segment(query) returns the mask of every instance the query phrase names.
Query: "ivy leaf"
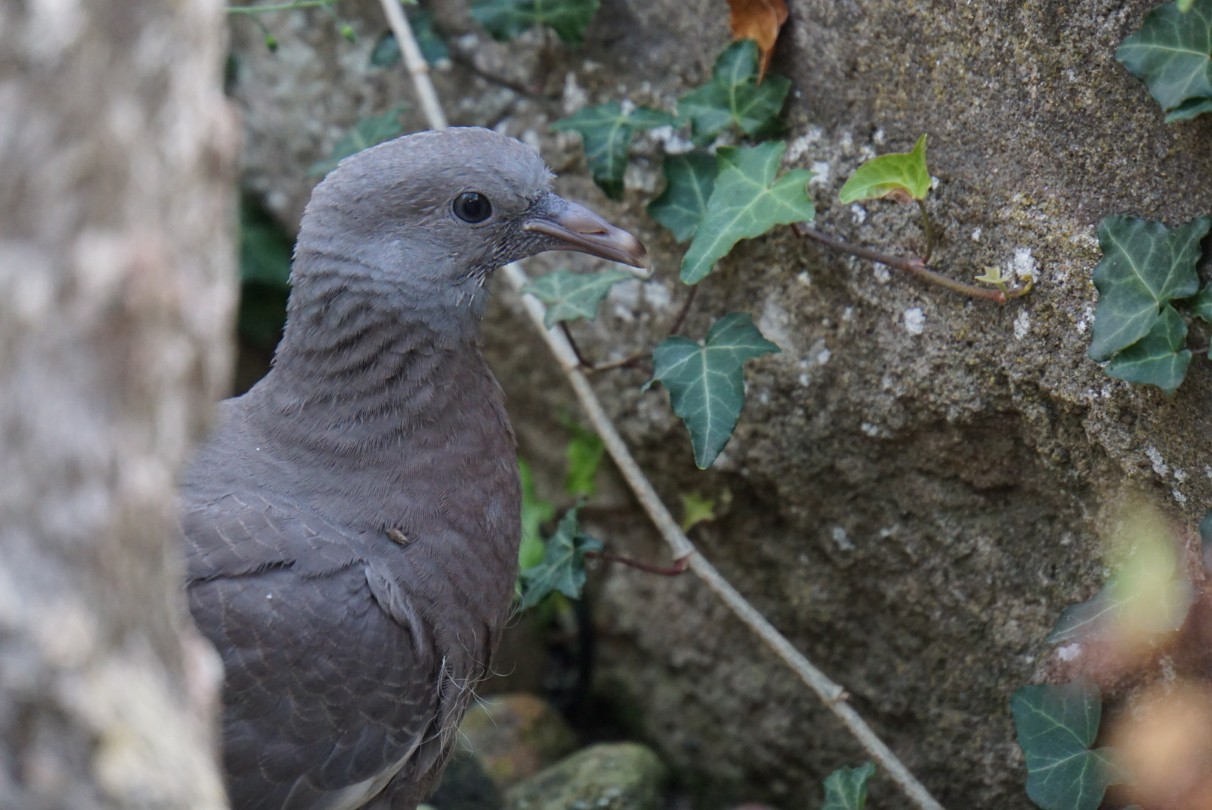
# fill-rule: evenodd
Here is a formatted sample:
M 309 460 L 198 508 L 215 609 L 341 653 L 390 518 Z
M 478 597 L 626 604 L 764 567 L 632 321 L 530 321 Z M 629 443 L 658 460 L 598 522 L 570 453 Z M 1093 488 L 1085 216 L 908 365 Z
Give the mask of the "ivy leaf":
M 255 200 L 245 197 L 240 200 L 239 215 L 240 278 L 242 282 L 263 284 L 282 289 L 287 289 L 292 257 L 293 240 Z
M 600 551 L 603 547 L 600 541 L 580 531 L 577 515 L 577 508 L 568 510 L 561 519 L 555 533 L 546 543 L 545 553 L 541 562 L 522 574 L 520 579 L 522 591 L 521 609 L 525 610 L 539 603 L 550 594 L 557 591 L 572 599 L 579 599 L 587 577 L 584 565 L 586 552 Z
M 620 199 L 623 191 L 623 178 L 627 162 L 627 154 L 634 132 L 640 129 L 649 129 L 674 123 L 673 117 L 665 112 L 639 106 L 625 113 L 619 100 L 597 106 L 583 108 L 571 116 L 552 122 L 551 129 L 558 131 L 576 130 L 582 137 L 586 160 L 595 183 L 612 199 Z
M 1195 0 L 1186 14 L 1173 2 L 1158 6 L 1147 14 L 1140 30 L 1123 41 L 1116 53 L 1116 58 L 1134 75 L 1145 83 L 1149 91 L 1166 113 L 1165 122 L 1184 120 L 1212 109 L 1212 0 Z
M 1101 699 L 1093 682 L 1084 679 L 1063 685 L 1030 685 L 1018 689 L 1012 697 L 1011 705 L 1019 744 L 1024 753 L 1028 774 L 1026 793 L 1042 810 L 1094 810 L 1100 805 L 1107 786 L 1124 780 L 1124 776 L 1112 759 L 1110 749 L 1089 750 L 1096 737 L 1101 717 Z
M 709 331 L 704 345 L 680 336 L 670 337 L 657 346 L 653 353 L 654 365 L 653 381 L 660 381 L 668 391 L 673 409 L 689 429 L 697 467 L 705 470 L 715 459 L 731 437 L 744 403 L 743 363 L 747 360 L 780 351 L 777 346 L 764 338 L 746 313 L 731 313 L 716 321 Z
M 1212 282 L 1202 288 L 1192 301 L 1192 315 L 1212 324 Z
M 679 526 L 683 533 L 688 533 L 692 528 L 700 523 L 712 522 L 716 519 L 715 509 L 716 503 L 714 499 L 702 495 L 696 492 L 680 494 L 683 510 L 683 516 Z
M 691 152 L 677 155 L 666 155 L 664 159 L 665 191 L 648 205 L 647 211 L 655 220 L 672 232 L 679 243 L 685 242 L 693 236 L 706 211 L 708 201 L 714 188 L 717 167 L 715 157 L 702 152 Z
M 821 810 L 865 810 L 867 797 L 867 783 L 876 770 L 873 763 L 867 762 L 857 768 L 840 768 L 831 773 L 825 780 L 825 800 Z
M 1192 354 L 1190 350 L 1182 348 L 1187 334 L 1187 327 L 1183 319 L 1172 306 L 1166 305 L 1157 321 L 1142 339 L 1112 357 L 1105 370 L 1109 376 L 1134 383 L 1155 385 L 1168 394 L 1173 394 L 1184 378 Z
M 754 136 L 773 129 L 790 87 L 790 79 L 772 74 L 759 84 L 759 48 L 755 41 L 746 39 L 732 44 L 717 59 L 710 82 L 683 95 L 678 102 L 679 117 L 690 120 L 695 143 L 706 144 L 730 126 L 735 126 L 747 135 Z
M 422 55 L 429 65 L 436 66 L 449 61 L 449 51 L 444 41 L 434 27 L 432 13 L 415 7 L 409 7 L 407 18 Z M 400 63 L 402 56 L 399 46 L 393 32 L 388 31 L 381 36 L 374 46 L 370 58 L 370 66 L 378 68 L 390 68 Z
M 533 295 L 548 306 L 543 323 L 549 328 L 562 321 L 582 319 L 595 320 L 601 302 L 615 284 L 636 278 L 631 274 L 614 268 L 600 271 L 587 273 L 575 273 L 570 270 L 561 270 L 546 274 L 530 281 L 521 292 Z
M 1195 267 L 1200 254 L 1200 242 L 1212 224 L 1212 219 L 1202 216 L 1183 226 L 1170 229 L 1159 223 L 1122 216 L 1110 216 L 1100 222 L 1098 237 L 1104 256 L 1094 269 L 1093 278 L 1099 293 L 1089 357 L 1101 362 L 1149 334 L 1161 316 L 1161 311 L 1170 301 L 1195 295 L 1199 282 Z
M 399 118 L 408 105 L 398 105 L 379 116 L 372 116 L 361 119 L 335 144 L 329 158 L 315 163 L 308 170 L 308 176 L 321 176 L 327 174 L 344 158 L 398 136 L 403 132 L 403 126 Z
M 815 210 L 805 186 L 812 173 L 802 169 L 793 170 L 776 179 L 778 168 L 787 144 L 773 141 L 750 147 L 721 147 L 717 153 L 717 176 L 705 213 L 682 263 L 681 278 L 686 284 L 696 284 L 709 274 L 717 261 L 729 253 L 737 242 L 764 234 L 775 226 L 814 219 Z
M 604 442 L 594 431 L 586 429 L 572 422 L 566 423 L 573 435 L 566 448 L 567 472 L 565 478 L 565 489 L 570 495 L 588 498 L 596 493 L 596 476 L 605 452 Z
M 874 199 L 889 198 L 902 203 L 925 199 L 931 187 L 931 180 L 926 161 L 926 135 L 922 134 L 909 153 L 892 153 L 879 156 L 862 164 L 846 182 L 839 193 L 839 199 L 843 204 Z
M 486 28 L 495 39 L 502 41 L 511 39 L 520 35 L 530 28 L 541 25 L 551 28 L 563 42 L 573 44 L 582 42 L 585 30 L 599 7 L 599 0 L 493 0 L 475 0 L 471 7 L 471 16 Z
M 555 514 L 555 505 L 538 495 L 531 469 L 528 463 L 520 458 L 518 462 L 522 494 L 521 520 L 522 524 L 521 541 L 519 548 L 519 570 L 524 572 L 538 564 L 544 558 L 545 548 L 541 535 L 541 526 L 551 520 Z

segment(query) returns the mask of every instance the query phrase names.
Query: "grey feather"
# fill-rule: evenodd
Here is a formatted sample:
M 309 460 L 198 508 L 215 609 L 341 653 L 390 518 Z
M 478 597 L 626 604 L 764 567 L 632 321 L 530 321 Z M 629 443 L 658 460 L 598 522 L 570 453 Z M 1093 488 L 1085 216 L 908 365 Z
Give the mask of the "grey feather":
M 222 403 L 214 431 L 185 472 L 181 494 L 189 599 L 195 621 L 221 652 L 225 665 L 222 761 L 235 810 L 412 810 L 439 776 L 473 687 L 487 674 L 513 595 L 520 521 L 514 440 L 500 389 L 482 359 L 478 343 L 486 277 L 501 264 L 549 249 L 579 250 L 638 265 L 644 250 L 631 236 L 550 192 L 550 174 L 536 154 L 518 142 L 479 128 L 409 135 L 348 158 L 316 188 L 303 220 L 293 268 L 287 327 L 270 373 L 245 396 Z M 467 191 L 487 196 L 493 214 L 482 222 L 462 221 L 452 202 Z

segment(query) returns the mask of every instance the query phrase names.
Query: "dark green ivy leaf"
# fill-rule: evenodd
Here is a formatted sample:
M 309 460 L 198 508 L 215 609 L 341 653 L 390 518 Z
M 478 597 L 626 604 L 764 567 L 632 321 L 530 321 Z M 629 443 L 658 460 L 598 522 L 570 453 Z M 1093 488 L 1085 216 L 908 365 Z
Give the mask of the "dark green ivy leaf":
M 1018 742 L 1025 756 L 1028 778 L 1026 787 L 1028 795 L 1042 810 L 1094 810 L 1099 806 L 1108 785 L 1123 782 L 1124 775 L 1113 761 L 1110 749 L 1089 750 L 1097 735 L 1101 714 L 1101 701 L 1097 688 L 1089 681 L 1085 679 L 1062 685 L 1045 684 L 1025 686 L 1016 691 L 1011 702 Z
M 630 273 L 614 269 L 600 271 L 587 273 L 575 273 L 570 270 L 560 270 L 535 278 L 523 288 L 522 293 L 534 295 L 547 305 L 544 323 L 549 328 L 562 321 L 582 319 L 594 320 L 601 302 L 615 284 L 636 278 Z
M 551 28 L 562 42 L 576 44 L 583 40 L 584 33 L 599 6 L 599 0 L 474 0 L 471 9 L 472 17 L 487 29 L 495 39 L 503 41 L 517 37 L 532 27 L 540 25 Z
M 1195 295 L 1199 282 L 1195 267 L 1200 254 L 1200 241 L 1208 232 L 1212 219 L 1202 216 L 1183 226 L 1170 229 L 1159 223 L 1123 216 L 1110 216 L 1100 223 L 1098 234 L 1104 257 L 1094 269 L 1093 278 L 1099 295 L 1089 356 L 1102 362 L 1151 333 L 1161 316 L 1163 308 L 1173 300 Z
M 1115 56 L 1134 75 L 1142 80 L 1166 113 L 1166 122 L 1185 120 L 1212 109 L 1212 0 L 1195 0 L 1186 14 L 1173 2 L 1158 6 L 1148 13 L 1140 30 L 1123 41 Z
M 245 197 L 240 200 L 239 212 L 240 223 L 240 278 L 243 283 L 258 283 L 285 289 L 288 284 L 292 256 L 293 240 L 271 216 L 254 200 Z
M 672 124 L 673 118 L 668 113 L 639 106 L 625 113 L 619 100 L 597 106 L 583 108 L 571 116 L 552 122 L 551 129 L 558 131 L 576 130 L 582 137 L 586 160 L 595 183 L 612 199 L 620 199 L 623 191 L 623 178 L 627 162 L 628 149 L 635 131 Z
M 790 87 L 790 79 L 776 75 L 769 75 L 759 84 L 759 48 L 754 40 L 741 40 L 730 45 L 717 59 L 710 82 L 683 95 L 678 102 L 679 117 L 690 121 L 694 140 L 699 144 L 706 144 L 730 126 L 735 126 L 750 137 L 765 133 L 773 129 Z
M 775 179 L 786 145 L 778 140 L 749 147 L 722 147 L 717 152 L 717 175 L 704 217 L 682 261 L 681 278 L 686 284 L 696 284 L 710 273 L 718 260 L 728 254 L 737 242 L 764 234 L 777 225 L 813 220 L 815 211 L 805 187 L 812 173 L 798 168 Z
M 539 603 L 550 594 L 557 591 L 572 599 L 579 599 L 587 577 L 584 565 L 586 552 L 602 550 L 601 542 L 580 531 L 577 515 L 577 508 L 567 511 L 560 521 L 554 535 L 547 541 L 544 557 L 540 563 L 522 574 L 520 581 L 522 590 L 521 609 L 525 610 Z
M 449 51 L 444 41 L 434 28 L 432 14 L 426 10 L 410 7 L 407 14 L 409 23 L 423 57 L 429 65 L 434 66 L 449 61 Z M 400 63 L 402 56 L 398 43 L 393 32 L 388 31 L 381 36 L 371 53 L 370 66 L 378 68 L 391 68 Z
M 1187 332 L 1186 323 L 1172 306 L 1165 305 L 1161 315 L 1147 334 L 1140 340 L 1112 357 L 1105 369 L 1108 376 L 1134 383 L 1155 385 L 1168 394 L 1173 394 L 1184 378 L 1191 356 L 1191 351 L 1183 348 Z
M 831 773 L 824 782 L 825 800 L 821 810 L 865 810 L 867 795 L 867 783 L 876 770 L 873 763 L 867 762 L 857 768 L 840 768 Z
M 545 548 L 541 535 L 541 527 L 555 516 L 555 505 L 539 496 L 529 464 L 519 458 L 518 462 L 522 496 L 521 521 L 522 525 L 521 538 L 519 549 L 519 567 L 522 574 L 541 562 L 545 554 Z
M 764 338 L 746 313 L 731 313 L 716 321 L 709 331 L 704 345 L 681 336 L 670 337 L 659 344 L 653 352 L 654 368 L 653 379 L 662 383 L 668 391 L 673 409 L 689 429 L 697 467 L 705 470 L 716 458 L 731 437 L 744 403 L 743 363 L 747 360 L 780 351 L 777 346 Z
M 1212 323 L 1212 282 L 1202 288 L 1194 298 L 1191 303 L 1192 309 L 1192 314 L 1208 323 Z
M 398 136 L 404 129 L 399 117 L 407 105 L 398 105 L 379 116 L 372 116 L 361 119 L 340 139 L 336 143 L 329 158 L 315 163 L 309 169 L 308 176 L 320 176 L 328 173 L 344 158 Z
M 684 242 L 692 237 L 706 212 L 708 201 L 714 188 L 717 166 L 715 157 L 702 152 L 692 152 L 687 154 L 666 155 L 664 159 L 665 191 L 648 205 L 647 210 L 652 217 L 672 232 L 679 243 Z

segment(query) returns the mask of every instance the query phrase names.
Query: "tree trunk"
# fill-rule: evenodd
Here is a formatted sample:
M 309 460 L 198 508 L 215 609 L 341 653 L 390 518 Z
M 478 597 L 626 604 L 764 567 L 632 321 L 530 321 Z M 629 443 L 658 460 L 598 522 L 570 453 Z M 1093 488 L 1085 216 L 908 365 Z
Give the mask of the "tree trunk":
M 5 0 L 0 10 L 0 381 L 0 808 L 216 808 L 226 806 L 214 753 L 213 718 L 220 672 L 217 658 L 188 622 L 181 591 L 175 513 L 175 471 L 202 429 L 208 409 L 227 383 L 230 361 L 229 333 L 234 300 L 231 175 L 235 131 L 220 91 L 223 32 L 219 0 L 184 0 L 168 4 L 107 0 Z

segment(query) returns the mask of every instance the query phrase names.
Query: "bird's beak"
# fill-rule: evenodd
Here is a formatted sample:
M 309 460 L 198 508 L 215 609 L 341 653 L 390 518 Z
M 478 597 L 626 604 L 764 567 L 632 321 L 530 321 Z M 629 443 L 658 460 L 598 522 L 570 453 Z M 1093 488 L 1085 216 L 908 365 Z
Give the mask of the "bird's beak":
M 577 204 L 569 202 L 554 194 L 548 193 L 533 208 L 523 226 L 525 230 L 539 233 L 555 239 L 557 243 L 548 249 L 577 251 L 640 268 L 646 267 L 646 249 L 633 235 L 612 225 L 589 210 Z

